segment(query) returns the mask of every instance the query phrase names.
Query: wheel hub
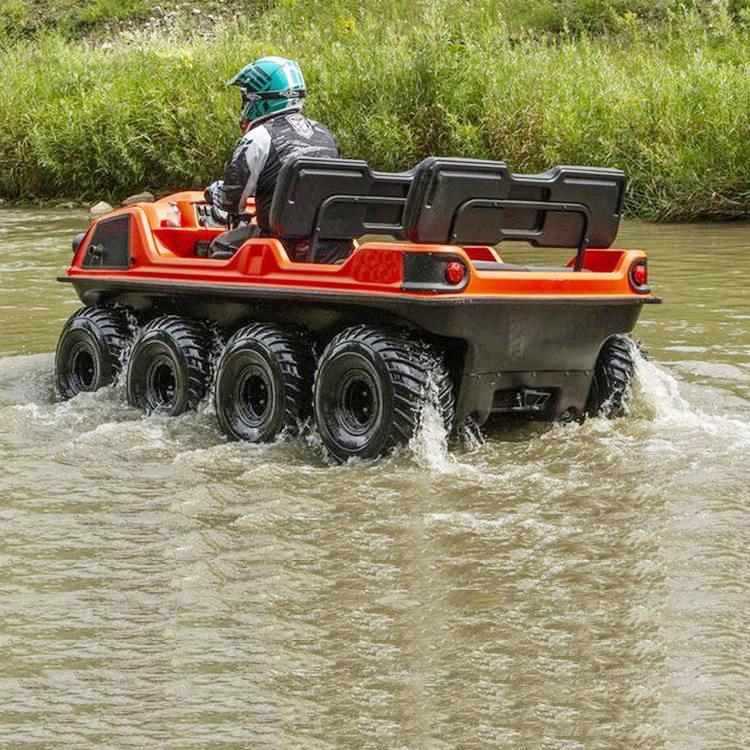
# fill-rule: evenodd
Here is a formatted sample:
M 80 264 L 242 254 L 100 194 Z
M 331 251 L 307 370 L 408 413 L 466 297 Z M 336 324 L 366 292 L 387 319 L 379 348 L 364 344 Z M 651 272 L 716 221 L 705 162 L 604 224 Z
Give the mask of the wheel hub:
M 366 434 L 377 420 L 379 409 L 379 402 L 376 386 L 371 375 L 363 370 L 356 370 L 347 374 L 341 386 L 338 409 L 338 413 L 343 424 L 350 432 L 359 435 Z
M 81 344 L 74 349 L 71 355 L 71 373 L 77 391 L 88 391 L 92 390 L 96 379 L 96 363 L 93 355 L 89 348 Z
M 154 409 L 170 405 L 175 397 L 177 382 L 174 364 L 168 357 L 158 356 L 152 361 L 147 375 L 149 408 Z
M 268 417 L 272 406 L 272 385 L 266 372 L 259 365 L 250 365 L 243 373 L 238 380 L 237 387 L 237 399 L 243 419 L 252 427 L 260 427 Z

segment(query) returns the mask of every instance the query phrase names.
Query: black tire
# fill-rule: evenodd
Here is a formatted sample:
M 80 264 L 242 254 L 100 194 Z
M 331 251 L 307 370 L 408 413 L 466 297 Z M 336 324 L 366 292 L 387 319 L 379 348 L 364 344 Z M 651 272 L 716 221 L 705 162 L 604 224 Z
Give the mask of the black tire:
M 433 400 L 447 429 L 451 429 L 454 413 L 454 402 L 451 378 L 441 356 L 429 345 L 402 332 L 360 325 L 345 330 L 331 340 L 320 359 L 314 382 L 314 406 L 317 425 L 324 444 L 332 457 L 342 462 L 352 457 L 371 459 L 384 455 L 397 446 L 406 444 L 416 431 L 424 405 Z
M 133 344 L 128 362 L 127 373 L 127 397 L 130 404 L 142 409 L 147 413 L 157 412 L 171 416 L 175 416 L 196 408 L 207 392 L 210 381 L 210 335 L 205 326 L 200 323 L 172 315 L 165 315 L 152 320 L 141 330 Z
M 63 328 L 57 346 L 55 365 L 56 384 L 62 398 L 69 399 L 82 392 L 91 392 L 115 382 L 122 369 L 122 358 L 127 347 L 129 336 L 125 312 L 111 308 L 89 306 L 79 310 L 70 317 Z
M 311 348 L 299 334 L 270 324 L 254 323 L 239 329 L 227 343 L 217 364 L 214 395 L 215 408 L 221 429 L 230 439 L 254 442 L 271 442 L 281 434 L 296 435 L 301 422 L 311 412 L 311 394 L 313 363 Z
M 599 415 L 609 418 L 621 416 L 623 412 L 625 399 L 630 389 L 635 369 L 636 346 L 628 336 L 617 334 L 606 340 L 600 351 L 595 367 L 586 406 L 586 415 L 591 416 Z

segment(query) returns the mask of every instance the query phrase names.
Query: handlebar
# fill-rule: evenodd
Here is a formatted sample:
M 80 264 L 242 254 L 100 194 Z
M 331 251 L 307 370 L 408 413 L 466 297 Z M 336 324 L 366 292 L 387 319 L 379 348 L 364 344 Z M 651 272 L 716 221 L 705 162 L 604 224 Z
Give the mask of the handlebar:
M 235 229 L 243 223 L 250 223 L 256 215 L 251 212 L 243 212 L 239 213 L 227 213 L 227 225 L 228 229 Z

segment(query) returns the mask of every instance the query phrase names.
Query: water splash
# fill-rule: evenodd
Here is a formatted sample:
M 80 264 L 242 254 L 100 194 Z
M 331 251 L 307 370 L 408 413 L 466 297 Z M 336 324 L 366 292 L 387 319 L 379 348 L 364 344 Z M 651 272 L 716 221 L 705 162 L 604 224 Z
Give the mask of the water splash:
M 120 354 L 120 370 L 116 377 L 114 385 L 124 391 L 126 384 L 126 375 L 128 362 L 132 346 L 140 331 L 140 325 L 138 319 L 129 307 L 117 304 L 113 306 L 122 313 L 125 319 L 128 334 L 126 343 Z
M 632 395 L 628 407 L 628 416 L 633 419 L 647 420 L 654 423 L 657 428 L 700 431 L 713 436 L 725 436 L 731 445 L 750 445 L 750 422 L 722 414 L 710 414 L 685 398 L 681 391 L 681 383 L 669 370 L 640 355 L 636 361 L 636 369 Z
M 694 414 L 692 406 L 681 396 L 677 378 L 664 368 L 643 356 L 638 356 L 635 361 L 635 375 L 632 392 L 626 404 L 628 415 L 653 420 L 677 415 L 682 416 Z
M 459 438 L 462 444 L 470 453 L 481 449 L 485 442 L 485 437 L 480 426 L 471 420 L 464 423 L 459 429 Z
M 431 369 L 427 383 L 426 390 L 426 398 L 418 416 L 417 428 L 414 435 L 411 439 L 408 447 L 417 463 L 420 467 L 443 473 L 449 473 L 455 470 L 457 463 L 456 459 L 449 453 L 449 436 L 441 406 L 440 387 L 435 369 Z

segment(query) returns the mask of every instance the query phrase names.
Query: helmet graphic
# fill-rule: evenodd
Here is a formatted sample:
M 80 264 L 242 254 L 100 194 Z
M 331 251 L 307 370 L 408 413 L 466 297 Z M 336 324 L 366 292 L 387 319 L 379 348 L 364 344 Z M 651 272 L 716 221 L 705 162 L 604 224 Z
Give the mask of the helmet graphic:
M 227 86 L 239 86 L 242 93 L 242 119 L 251 122 L 282 111 L 301 108 L 306 93 L 304 78 L 297 62 L 279 57 L 263 57 L 246 66 L 227 82 Z

